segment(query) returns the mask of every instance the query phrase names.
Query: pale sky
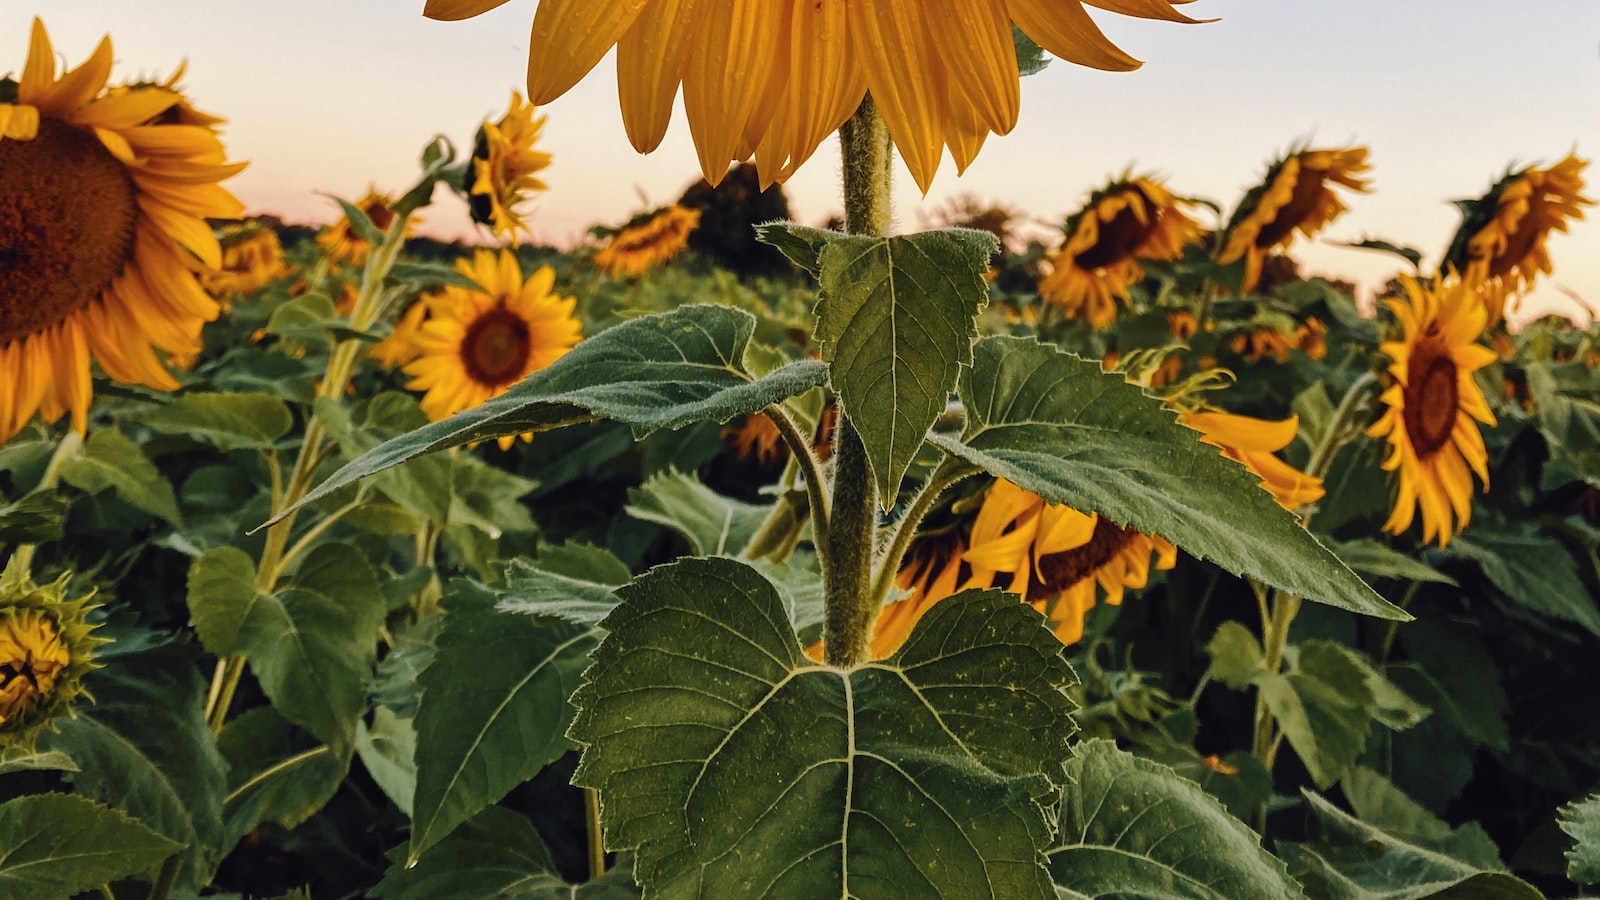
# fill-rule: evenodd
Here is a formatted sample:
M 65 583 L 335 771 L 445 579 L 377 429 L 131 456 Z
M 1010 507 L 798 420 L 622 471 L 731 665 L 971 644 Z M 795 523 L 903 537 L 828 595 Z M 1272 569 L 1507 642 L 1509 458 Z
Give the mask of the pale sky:
M 1372 236 L 1418 247 L 1435 263 L 1460 220 L 1449 200 L 1479 196 L 1512 164 L 1548 164 L 1575 150 L 1582 158 L 1600 157 L 1600 0 L 1197 0 L 1185 12 L 1222 21 L 1188 26 L 1093 12 L 1109 37 L 1146 65 L 1136 73 L 1102 73 L 1058 62 L 1023 82 L 1021 122 L 1009 136 L 991 138 L 973 166 L 959 179 L 947 159 L 925 200 L 902 168 L 895 193 L 899 229 L 917 230 L 925 213 L 963 192 L 1015 206 L 1044 223 L 1058 223 L 1109 177 L 1128 167 L 1158 173 L 1180 194 L 1206 196 L 1230 211 L 1275 155 L 1305 137 L 1315 146 L 1369 145 L 1374 192 L 1347 198 L 1351 210 L 1315 243 L 1294 249 L 1308 271 L 1374 285 L 1388 279 L 1399 260 L 1331 244 Z M 0 0 L 0 73 L 21 71 L 32 16 L 42 15 L 60 58 L 76 66 L 108 32 L 117 48 L 114 78 L 165 76 L 187 58 L 186 89 L 198 107 L 229 118 L 224 137 L 232 157 L 252 164 L 228 185 L 250 209 L 314 225 L 337 216 L 327 192 L 354 199 L 369 187 L 402 190 L 415 177 L 418 152 L 438 132 L 468 149 L 478 122 L 501 113 L 524 77 L 534 0 L 515 0 L 465 23 L 437 23 L 421 17 L 422 0 Z M 542 148 L 555 155 L 531 221 L 538 240 L 571 245 L 595 222 L 619 223 L 643 206 L 670 202 L 699 172 L 681 115 L 658 152 L 640 157 L 623 136 L 611 59 L 606 59 L 579 86 L 549 106 Z M 1534 293 L 1538 302 L 1565 305 L 1562 286 L 1600 306 L 1600 207 L 1550 245 L 1557 269 Z M 837 153 L 829 143 L 787 185 L 796 219 L 816 225 L 839 209 Z M 463 203 L 441 192 L 425 215 L 427 230 L 444 238 L 473 234 Z M 1588 196 L 1600 198 L 1600 165 L 1590 166 Z

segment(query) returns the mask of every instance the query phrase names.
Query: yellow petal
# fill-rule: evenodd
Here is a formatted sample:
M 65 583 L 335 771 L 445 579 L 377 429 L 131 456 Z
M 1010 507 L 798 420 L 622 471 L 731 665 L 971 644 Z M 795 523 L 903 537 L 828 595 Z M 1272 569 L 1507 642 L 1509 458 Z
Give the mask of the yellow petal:
M 667 130 L 691 41 L 684 38 L 692 33 L 689 25 L 696 21 L 697 0 L 653 0 L 620 39 L 617 56 L 617 72 L 620 106 L 625 129 L 631 143 L 638 152 L 649 153 L 658 147 Z
M 109 76 L 113 58 L 112 45 L 108 37 L 103 37 L 90 58 L 77 68 L 63 74 L 62 78 L 42 93 L 37 104 L 42 115 L 53 118 L 65 118 L 94 97 L 104 86 Z
M 922 11 L 904 0 L 853 0 L 849 5 L 851 34 L 862 42 L 866 51 L 859 54 L 865 73 L 869 92 L 887 124 L 895 144 L 919 188 L 926 193 L 937 170 L 943 151 L 947 108 L 944 64 L 933 50 Z
M 1168 0 L 1083 0 L 1090 5 L 1108 11 L 1130 16 L 1193 24 L 1203 22 L 1218 21 L 1215 19 L 1196 20 L 1177 11 Z
M 52 45 L 41 20 L 35 16 L 32 25 L 29 50 L 18 86 L 17 102 L 24 105 L 36 105 L 54 81 L 55 59 Z
M 748 121 L 754 116 L 771 74 L 770 66 L 779 33 L 777 11 L 772 0 L 702 0 L 707 15 L 697 23 L 695 44 L 685 71 L 683 83 L 684 106 L 704 176 L 715 187 L 726 174 L 730 162 L 735 159 Z
M 1082 7 L 1080 0 L 1006 0 L 1010 17 L 1023 32 L 1047 51 L 1067 61 L 1108 71 L 1130 71 L 1139 67 L 1141 63 L 1118 48 L 1108 40 Z
M 1203 432 L 1207 443 L 1242 450 L 1273 452 L 1285 447 L 1294 440 L 1298 425 L 1297 415 L 1277 422 L 1215 411 L 1198 411 L 1186 414 L 1183 418 L 1184 423 Z
M 851 49 L 857 45 L 850 36 L 846 0 L 812 0 L 794 3 L 790 25 L 790 75 L 785 100 L 788 112 L 786 145 L 778 151 L 787 161 L 781 178 L 787 178 L 859 107 L 866 93 L 866 76 Z
M 944 63 L 951 88 L 952 100 L 965 103 L 970 109 L 971 116 L 994 133 L 1006 134 L 1016 125 L 1020 103 L 1019 73 L 1011 27 L 1002 0 L 922 0 L 923 13 L 930 25 L 927 30 L 933 51 Z
M 423 13 L 425 17 L 441 21 L 454 21 L 473 17 L 496 8 L 503 4 L 507 0 L 426 0 Z
M 536 106 L 546 105 L 562 95 L 592 69 L 629 29 L 650 0 L 539 0 L 531 30 L 528 75 L 528 99 Z

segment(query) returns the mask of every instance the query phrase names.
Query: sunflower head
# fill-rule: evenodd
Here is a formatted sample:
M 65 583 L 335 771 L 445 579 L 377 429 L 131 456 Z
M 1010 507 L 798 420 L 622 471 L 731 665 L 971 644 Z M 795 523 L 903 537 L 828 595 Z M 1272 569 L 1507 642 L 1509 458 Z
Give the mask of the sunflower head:
M 480 291 L 451 285 L 425 298 L 426 319 L 409 340 L 418 355 L 402 369 L 411 378 L 406 388 L 426 392 L 419 405 L 434 422 L 500 395 L 531 372 L 544 368 L 571 349 L 581 339 L 581 324 L 574 314 L 577 300 L 554 295 L 555 270 L 545 265 L 524 280 L 516 257 L 508 248 L 498 251 L 478 250 L 471 260 L 457 260 L 456 269 L 479 284 Z M 508 450 L 515 438 L 503 436 L 498 444 Z
M 372 245 L 356 233 L 348 215 L 341 215 L 337 221 L 319 231 L 314 240 L 331 262 L 337 264 L 347 263 L 356 267 L 363 265 Z M 396 215 L 393 209 L 395 199 L 388 194 L 369 189 L 368 193 L 353 205 L 363 213 L 380 231 L 387 232 Z M 404 236 L 409 237 L 419 220 L 414 214 L 407 222 Z
M 1117 317 L 1117 301 L 1127 299 L 1130 287 L 1145 276 L 1138 259 L 1172 260 L 1181 256 L 1183 246 L 1200 238 L 1202 227 L 1184 212 L 1189 202 L 1176 197 L 1154 178 L 1124 176 L 1094 193 L 1084 207 L 1066 220 L 1064 246 L 1047 257 L 1052 269 L 1038 284 L 1039 293 L 1071 317 L 1085 318 L 1094 329 L 1106 328 Z
M 534 174 L 550 166 L 551 154 L 535 149 L 546 120 L 545 116 L 535 116 L 533 106 L 524 102 L 520 93 L 513 92 L 507 113 L 498 122 L 485 122 L 479 129 L 464 187 L 474 221 L 489 227 L 494 235 L 514 240 L 517 234 L 526 228 L 523 213 L 519 211 L 531 192 L 547 190 L 547 185 Z
M 92 395 L 91 358 L 110 379 L 171 391 L 178 386 L 162 359 L 200 352 L 200 327 L 219 312 L 190 269 L 191 259 L 215 270 L 223 264 L 221 251 L 207 218 L 238 218 L 243 206 L 218 184 L 244 167 L 226 162 L 224 149 L 210 124 L 185 124 L 175 109 L 186 106 L 182 93 L 169 86 L 132 86 L 116 92 L 106 90 L 114 53 L 109 38 L 103 39 L 86 63 L 57 75 L 57 57 L 42 23 L 35 18 L 25 68 L 0 101 L 0 357 L 0 443 L 9 439 L 38 412 L 49 423 L 70 411 L 76 429 L 85 430 Z
M 1489 326 L 1499 323 L 1507 297 L 1525 292 L 1539 276 L 1553 271 L 1545 242 L 1552 231 L 1566 232 L 1569 221 L 1584 219 L 1583 207 L 1595 202 L 1583 195 L 1584 181 L 1582 174 L 1588 162 L 1570 154 L 1550 168 L 1531 167 L 1506 174 L 1480 199 L 1457 202 L 1464 219 L 1451 241 L 1443 264 L 1479 286 L 1487 307 Z
M 593 261 L 596 266 L 606 271 L 614 278 L 637 277 L 673 259 L 687 247 L 689 236 L 699 224 L 701 211 L 674 204 L 636 217 L 609 237 L 606 243 L 594 254 Z
M 1334 187 L 1364 192 L 1369 188 L 1364 175 L 1370 168 L 1365 147 L 1338 149 L 1296 150 L 1271 165 L 1262 183 L 1248 191 L 1227 225 L 1219 261 L 1229 264 L 1242 258 L 1247 262 L 1242 291 L 1253 291 L 1260 278 L 1263 260 L 1270 251 L 1289 246 L 1297 232 L 1307 238 L 1313 237 L 1347 209 Z
M 294 268 L 286 263 L 280 241 L 274 229 L 260 221 L 226 226 L 219 235 L 222 251 L 222 264 L 220 268 L 201 272 L 200 278 L 207 291 L 220 298 L 253 293 L 294 273 Z
M 1479 425 L 1496 422 L 1472 374 L 1497 359 L 1496 351 L 1477 343 L 1487 321 L 1487 310 L 1474 286 L 1459 279 L 1428 285 L 1406 275 L 1399 279 L 1405 296 L 1386 301 L 1400 328 L 1399 339 L 1383 343 L 1380 348 L 1388 357 L 1391 383 L 1381 396 L 1386 411 L 1369 429 L 1369 436 L 1386 438 L 1390 449 L 1381 467 L 1398 474 L 1394 505 L 1383 530 L 1402 534 L 1411 526 L 1416 510 L 1421 509 L 1424 541 L 1435 541 L 1442 547 L 1466 526 L 1470 518 L 1474 474 L 1488 488 L 1487 455 Z
M 91 605 L 88 596 L 69 601 L 64 594 L 68 575 L 49 585 L 37 586 L 21 565 L 13 561 L 0 575 L 0 756 L 31 754 L 37 736 L 62 716 L 72 716 L 72 702 L 86 694 L 81 679 L 97 666 L 93 661 L 93 649 L 106 641 L 91 634 L 95 626 L 85 621 Z

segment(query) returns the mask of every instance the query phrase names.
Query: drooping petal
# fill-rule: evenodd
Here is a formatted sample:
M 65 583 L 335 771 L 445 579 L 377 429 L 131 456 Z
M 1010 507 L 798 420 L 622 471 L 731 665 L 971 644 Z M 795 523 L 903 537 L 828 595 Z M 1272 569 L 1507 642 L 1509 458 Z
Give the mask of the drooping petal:
M 622 37 L 651 0 L 540 0 L 532 24 L 528 73 L 528 99 L 536 106 L 546 105 L 562 95 L 586 75 Z
M 622 38 L 617 50 L 617 74 L 620 106 L 625 129 L 631 143 L 641 154 L 656 150 L 665 135 L 692 42 L 690 38 L 698 13 L 703 14 L 704 4 L 691 0 L 652 0 Z
M 1007 7 L 1012 21 L 1029 37 L 1050 53 L 1074 63 L 1108 71 L 1132 71 L 1142 64 L 1112 44 L 1082 7 L 1081 0 L 1007 0 Z
M 870 92 L 914 180 L 925 194 L 929 189 L 942 157 L 947 116 L 945 66 L 934 51 L 921 10 L 902 0 L 854 0 L 849 5 L 852 39 L 861 41 L 860 57 Z
M 779 35 L 778 16 L 772 0 L 700 0 L 707 16 L 697 23 L 695 45 L 683 77 L 684 106 L 704 177 L 713 187 L 719 183 L 738 154 L 747 122 L 753 117 L 767 85 L 768 66 Z
M 494 9 L 504 4 L 508 0 L 427 0 L 423 12 L 425 17 L 441 21 L 454 21 L 469 18 Z

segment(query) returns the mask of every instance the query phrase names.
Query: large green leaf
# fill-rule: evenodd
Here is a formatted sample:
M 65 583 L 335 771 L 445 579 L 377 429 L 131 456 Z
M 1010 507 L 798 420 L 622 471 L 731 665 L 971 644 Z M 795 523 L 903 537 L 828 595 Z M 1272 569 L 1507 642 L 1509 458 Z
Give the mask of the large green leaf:
M 364 709 L 385 603 L 377 578 L 363 556 L 348 544 L 325 544 L 311 551 L 286 586 L 269 595 L 258 591 L 253 561 L 242 551 L 229 547 L 215 548 L 194 561 L 189 574 L 188 605 L 197 630 L 207 649 L 220 656 L 243 653 L 269 699 L 284 716 L 329 744 L 342 759 L 353 749 L 356 720 Z
M 0 543 L 38 543 L 61 540 L 64 532 L 63 528 L 68 506 L 68 500 L 56 490 L 41 490 L 26 495 L 14 502 L 0 506 Z
M 1256 835 L 1199 787 L 1161 764 L 1119 751 L 1111 741 L 1094 740 L 1081 745 L 1067 767 L 1072 783 L 1062 803 L 1058 844 L 1050 850 L 1050 869 L 1057 885 L 1095 898 L 1193 898 L 1197 900 L 1286 900 L 1303 896 L 1280 862 L 1263 850 Z
M 1580 577 L 1573 556 L 1558 542 L 1546 537 L 1528 537 L 1480 532 L 1467 537 L 1458 537 L 1450 543 L 1447 553 L 1475 562 L 1490 581 L 1514 602 L 1529 610 L 1580 625 L 1592 634 L 1600 635 L 1600 608 Z
M 301 506 L 355 481 L 425 453 L 502 436 L 540 431 L 601 417 L 628 423 L 637 437 L 710 419 L 723 423 L 826 383 L 827 369 L 820 361 L 801 359 L 756 379 L 744 369 L 743 359 L 757 320 L 749 313 L 726 307 L 696 305 L 624 322 L 587 339 L 551 365 L 528 376 L 503 395 L 471 409 L 386 442 L 350 462 L 302 500 Z
M 567 751 L 565 731 L 572 714 L 568 699 L 576 688 L 596 640 L 594 628 L 564 623 L 545 626 L 534 618 L 496 611 L 494 595 L 484 587 L 458 580 L 446 598 L 447 617 L 435 657 L 420 679 L 423 692 L 415 721 L 417 774 L 409 858 L 411 862 L 465 821 Z
M 372 896 L 386 900 L 432 900 L 442 897 L 502 898 L 506 900 L 636 900 L 640 895 L 626 867 L 610 869 L 602 879 L 579 885 L 569 884 L 558 874 L 546 848 L 532 824 L 523 816 L 508 809 L 492 806 L 482 810 L 412 864 L 398 863 L 372 891 Z
M 1102 514 L 1112 521 L 1163 537 L 1196 556 L 1307 598 L 1369 615 L 1402 620 L 1410 617 L 1375 593 L 1258 486 L 1258 478 L 1204 443 L 1157 400 L 1092 362 L 1024 338 L 990 337 L 977 344 L 973 369 L 960 385 L 970 424 L 961 439 L 935 433 L 934 444 L 1051 501 Z
M 1318 786 L 1325 788 L 1337 781 L 1359 756 L 1365 745 L 1377 705 L 1365 669 L 1344 646 L 1325 641 L 1311 641 L 1285 649 L 1288 672 L 1265 675 L 1258 682 L 1261 694 L 1278 725 Z
M 1339 784 L 1357 819 L 1364 823 L 1382 830 L 1391 836 L 1422 848 L 1439 852 L 1466 863 L 1488 870 L 1506 870 L 1493 840 L 1477 822 L 1470 822 L 1459 828 L 1454 828 L 1428 811 L 1378 773 L 1362 766 L 1356 766 L 1346 773 Z
M 295 828 L 321 809 L 336 792 L 349 769 L 349 759 L 336 756 L 324 745 L 318 745 L 304 732 L 297 729 L 270 706 L 258 706 L 230 720 L 218 737 L 218 745 L 228 766 L 228 795 L 225 805 L 226 842 L 230 847 L 261 823 L 271 821 L 285 828 Z
M 1591 884 L 1600 883 L 1600 794 L 1594 794 L 1585 799 L 1568 804 L 1560 810 L 1558 821 L 1560 828 L 1575 840 L 1575 846 L 1567 852 L 1569 879 L 1580 884 Z
M 769 507 L 759 506 L 721 495 L 704 485 L 697 475 L 668 470 L 652 476 L 639 487 L 629 489 L 626 511 L 631 516 L 665 526 L 682 536 L 689 545 L 692 556 L 733 555 L 744 549 L 766 518 Z
M 371 777 L 402 812 L 409 817 L 413 814 L 417 774 L 415 758 L 416 742 L 415 728 L 411 719 L 398 717 L 384 706 L 374 710 L 373 724 L 370 728 L 363 722 L 358 722 L 358 729 L 356 750 Z
M 198 673 L 196 648 L 169 644 L 127 653 L 119 648 L 129 641 L 111 644 L 98 654 L 105 667 L 90 673 L 84 680 L 96 699 L 76 716 L 59 722 L 59 733 L 44 735 L 42 745 L 69 754 L 82 770 L 73 777 L 77 792 L 130 814 L 161 835 L 184 846 L 180 884 L 197 887 L 208 882 L 222 854 L 224 837 L 222 810 L 225 785 L 224 765 L 201 709 L 206 686 Z
M 575 700 L 580 710 L 570 735 L 585 748 L 573 783 L 599 789 L 609 847 L 638 849 L 636 875 L 652 897 L 1044 898 L 1053 896 L 1043 865 L 1073 723 L 1066 688 L 1075 681 L 1061 648 L 1033 610 L 1000 593 L 965 592 L 933 606 L 895 656 L 850 670 L 814 664 L 803 654 L 776 588 L 756 571 L 735 560 L 687 559 L 655 569 L 617 591 L 622 602 L 603 624 L 608 632 Z
M 507 567 L 499 608 L 506 611 L 536 616 L 549 616 L 566 621 L 589 625 L 597 625 L 616 605 L 615 589 L 631 580 L 631 574 L 625 564 L 608 550 L 587 545 L 570 544 L 541 550 L 538 560 L 513 560 Z
M 833 388 L 860 435 L 885 505 L 892 504 L 901 480 L 937 417 L 946 407 L 961 368 L 972 363 L 972 341 L 978 335 L 976 317 L 988 294 L 982 276 L 998 241 L 988 232 L 958 229 L 887 238 L 842 235 L 828 242 L 818 254 L 820 290 L 816 334 Z
M 1306 844 L 1282 843 L 1278 848 L 1294 876 L 1303 883 L 1310 895 L 1331 900 L 1423 900 L 1430 897 L 1458 900 L 1542 900 L 1542 893 L 1507 872 L 1488 870 L 1408 842 L 1341 811 L 1315 793 L 1304 791 L 1310 814 Z
M 181 524 L 175 495 L 171 484 L 137 444 L 114 428 L 102 428 L 92 433 L 80 454 L 69 457 L 61 467 L 61 478 L 69 484 L 91 493 L 112 489 L 126 503 L 176 525 Z
M 0 805 L 0 897 L 4 900 L 26 900 L 75 894 L 122 877 L 143 873 L 181 849 L 181 845 L 164 837 L 117 810 L 105 808 L 78 796 L 51 793 L 19 797 Z
M 141 423 L 160 432 L 188 436 L 207 442 L 222 450 L 271 448 L 293 428 L 293 416 L 284 402 L 269 394 L 232 392 L 188 394 L 142 418 Z

